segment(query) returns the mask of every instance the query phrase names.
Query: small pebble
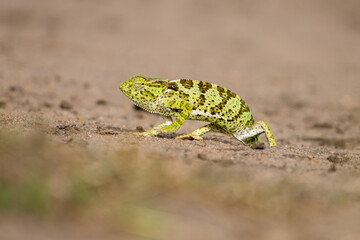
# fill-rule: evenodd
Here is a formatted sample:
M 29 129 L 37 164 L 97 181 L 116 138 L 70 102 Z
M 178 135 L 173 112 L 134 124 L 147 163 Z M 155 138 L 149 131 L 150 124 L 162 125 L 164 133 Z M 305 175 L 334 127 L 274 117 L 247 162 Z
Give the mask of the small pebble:
M 136 129 L 138 132 L 145 132 L 144 128 L 141 126 L 137 126 Z
M 264 149 L 265 148 L 265 144 L 262 142 L 256 142 L 250 147 L 253 149 Z
M 335 164 L 331 164 L 331 165 L 328 170 L 328 172 L 335 172 L 336 170 L 336 165 Z
M 54 106 L 52 104 L 48 102 L 44 102 L 43 105 L 43 106 L 47 108 L 51 108 Z
M 340 163 L 344 163 L 350 160 L 350 158 L 345 156 L 342 156 L 336 153 L 332 155 L 329 155 L 327 158 L 328 161 L 333 163 L 335 164 Z
M 2 100 L 0 100 L 0 108 L 5 108 L 6 106 L 6 102 Z
M 107 105 L 107 101 L 102 99 L 100 99 L 96 101 L 96 104 L 99 105 Z
M 72 104 L 64 100 L 60 103 L 60 106 L 58 106 L 62 109 L 63 109 L 67 110 L 72 109 L 73 105 L 72 107 Z
M 21 87 L 17 86 L 10 86 L 9 89 L 9 91 L 14 92 L 18 91 L 22 92 L 23 91 Z
M 199 153 L 198 152 L 197 157 L 201 160 L 207 160 L 207 156 L 205 154 Z

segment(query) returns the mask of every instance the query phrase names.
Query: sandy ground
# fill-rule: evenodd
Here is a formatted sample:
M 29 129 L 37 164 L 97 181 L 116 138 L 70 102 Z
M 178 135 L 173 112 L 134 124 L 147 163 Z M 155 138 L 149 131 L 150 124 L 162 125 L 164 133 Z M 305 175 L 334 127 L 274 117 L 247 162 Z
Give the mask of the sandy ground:
M 212 1 L 207 0 L 189 1 L 140 1 L 97 1 L 1 0 L 0 8 L 0 127 L 4 130 L 20 126 L 20 133 L 37 129 L 39 120 L 43 126 L 38 129 L 57 144 L 75 146 L 83 151 L 112 152 L 125 148 L 135 148 L 144 156 L 157 154 L 170 161 L 170 167 L 177 175 L 186 174 L 194 167 L 212 171 L 231 171 L 234 176 L 242 176 L 242 186 L 248 194 L 262 186 L 267 188 L 264 194 L 240 203 L 231 202 L 231 196 L 222 195 L 217 202 L 215 193 L 205 200 L 193 192 L 184 194 L 179 191 L 160 198 L 168 225 L 163 235 L 139 234 L 129 235 L 110 230 L 89 228 L 89 223 L 80 226 L 66 225 L 67 220 L 53 220 L 49 223 L 33 221 L 31 216 L 24 217 L 18 213 L 0 219 L 0 239 L 24 239 L 30 232 L 34 239 L 89 239 L 90 234 L 94 239 L 161 239 L 241 239 L 306 239 L 360 239 L 360 94 L 360 4 L 357 0 L 335 1 L 247 1 Z M 153 77 L 196 79 L 218 84 L 237 93 L 248 103 L 256 120 L 263 120 L 269 123 L 279 147 L 254 150 L 225 135 L 217 134 L 205 134 L 204 141 L 174 140 L 173 136 L 188 132 L 205 123 L 187 121 L 177 134 L 150 138 L 134 136 L 137 126 L 147 130 L 162 122 L 161 117 L 135 109 L 131 103 L 118 89 L 119 83 L 138 73 Z M 205 191 L 212 193 L 212 185 L 204 185 Z

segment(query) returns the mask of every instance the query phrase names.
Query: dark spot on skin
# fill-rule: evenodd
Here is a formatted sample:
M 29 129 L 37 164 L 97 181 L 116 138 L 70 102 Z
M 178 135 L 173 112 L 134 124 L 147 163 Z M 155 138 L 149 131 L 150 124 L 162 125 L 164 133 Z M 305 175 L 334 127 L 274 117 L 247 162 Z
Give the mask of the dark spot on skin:
M 167 89 L 172 89 L 170 90 L 178 91 L 178 87 L 176 83 L 174 82 L 170 82 L 167 87 Z
M 205 96 L 204 95 L 200 95 L 198 101 L 198 105 L 201 106 L 205 104 L 206 100 Z
M 146 101 L 146 99 L 155 99 L 156 97 L 154 94 L 149 91 L 145 90 L 144 90 L 141 92 L 143 96 L 146 96 L 146 98 L 142 101 L 146 102 L 148 102 L 148 100 Z
M 193 81 L 191 80 L 185 79 L 181 79 L 180 82 L 181 85 L 187 89 L 192 89 L 193 87 Z
M 212 88 L 212 84 L 205 82 L 200 81 L 198 85 L 199 89 L 201 93 L 206 93 L 206 91 Z
M 232 122 L 236 122 L 238 119 L 239 118 L 242 116 L 243 112 L 241 111 L 231 119 L 228 119 L 228 121 Z
M 210 113 L 213 115 L 217 114 L 216 113 L 216 107 L 211 107 L 210 109 Z
M 250 111 L 246 103 L 244 103 L 246 102 L 241 99 L 241 109 L 245 110 Z
M 189 98 L 191 96 L 189 94 L 185 93 L 182 92 L 180 95 L 181 98 L 184 99 L 184 100 Z
M 254 120 L 253 116 L 251 114 L 251 118 L 249 122 L 248 121 L 249 124 L 247 125 L 253 125 L 255 121 Z M 249 112 L 250 112 L 250 111 L 249 110 Z
M 222 102 L 221 102 L 215 106 L 219 109 L 222 109 L 225 105 L 226 107 L 227 102 L 232 98 L 236 98 L 237 96 L 236 94 L 222 87 L 217 86 L 217 89 L 222 99 Z
M 225 91 L 226 89 L 222 87 L 218 86 L 217 85 L 217 90 L 221 96 L 224 92 L 225 94 Z

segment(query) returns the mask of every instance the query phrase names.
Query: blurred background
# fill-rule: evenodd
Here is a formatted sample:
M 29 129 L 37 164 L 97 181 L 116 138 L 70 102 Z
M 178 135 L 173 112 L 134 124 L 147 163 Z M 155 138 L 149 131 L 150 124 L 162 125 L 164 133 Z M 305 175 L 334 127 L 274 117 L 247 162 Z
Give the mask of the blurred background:
M 259 89 L 277 92 L 276 87 L 268 89 L 269 85 L 286 85 L 288 91 L 303 90 L 302 95 L 314 92 L 322 97 L 332 95 L 327 99 L 337 101 L 346 95 L 356 97 L 359 72 L 359 34 L 360 22 L 358 1 L 290 1 L 223 1 L 165 1 L 114 1 L 110 0 L 100 1 L 43 1 L 39 0 L 25 1 L 18 0 L 10 1 L 4 0 L 1 4 L 1 55 L 2 75 L 11 74 L 12 69 L 21 66 L 22 73 L 35 70 L 38 74 L 47 72 L 78 80 L 99 81 L 112 86 L 138 72 L 151 76 L 200 79 L 221 84 L 250 96 L 258 95 Z M 250 83 L 255 87 L 247 87 Z
M 359 203 L 358 178 L 335 178 L 330 181 L 321 178 L 321 168 L 326 173 L 330 163 L 325 158 L 340 149 L 342 155 L 354 161 L 343 168 L 353 169 L 358 176 L 360 105 L 360 2 L 356 0 L 320 0 L 316 1 L 262 0 L 62 0 L 1 0 L 0 5 L 0 101 L 2 137 L 0 196 L 1 209 L 13 209 L 0 219 L 0 239 L 23 239 L 33 233 L 41 239 L 123 238 L 134 239 L 236 239 L 240 236 L 257 239 L 355 239 L 359 232 L 350 224 L 341 230 L 325 227 L 327 208 L 352 205 L 350 210 L 344 211 L 342 219 L 337 219 L 333 213 L 330 226 L 353 220 Z M 124 197 L 113 193 L 123 188 L 130 203 L 139 193 L 128 181 L 122 182 L 111 174 L 89 170 L 96 180 L 79 184 L 74 176 L 87 176 L 88 168 L 79 162 L 102 162 L 102 155 L 108 156 L 99 166 L 106 169 L 118 160 L 124 165 L 115 171 L 119 172 L 141 168 L 144 159 L 157 163 L 157 159 L 190 159 L 198 154 L 201 148 L 190 149 L 192 142 L 173 146 L 170 138 L 140 141 L 125 134 L 142 124 L 146 130 L 162 121 L 158 116 L 143 115 L 133 110 L 129 100 L 118 91 L 119 83 L 138 73 L 151 77 L 197 79 L 217 84 L 232 90 L 244 98 L 251 108 L 256 120 L 267 120 L 281 147 L 290 144 L 295 148 L 279 148 L 278 152 L 272 152 L 276 166 L 285 169 L 290 165 L 302 172 L 311 171 L 310 176 L 292 175 L 267 169 L 271 164 L 265 160 L 265 169 L 272 173 L 259 180 L 254 176 L 263 169 L 249 169 L 243 166 L 260 163 L 265 155 L 251 154 L 238 156 L 239 152 L 226 153 L 228 146 L 210 142 L 209 148 L 218 149 L 214 156 L 223 159 L 222 152 L 246 160 L 231 173 L 210 169 L 210 175 L 204 177 L 202 164 L 190 167 L 186 163 L 174 166 L 166 162 L 155 166 L 150 163 L 142 169 L 147 177 L 139 178 L 143 172 L 135 172 L 129 179 L 143 186 L 140 195 L 155 191 L 160 196 L 176 185 L 176 190 L 166 197 L 156 197 L 156 207 L 144 208 L 149 202 L 123 209 L 114 218 L 110 213 L 116 205 L 108 199 Z M 210 186 L 213 178 L 223 179 L 224 185 L 214 186 L 215 196 L 219 193 L 225 198 L 209 203 L 192 195 Z M 43 181 L 66 182 L 79 196 L 73 192 L 52 196 L 60 189 L 41 185 Z M 126 165 L 128 152 L 117 148 L 131 144 L 140 147 L 140 155 L 131 155 L 135 165 Z M 88 196 L 94 197 L 94 193 L 105 196 L 96 200 L 90 214 L 80 207 Z M 75 143 L 77 151 L 49 143 L 47 134 L 64 143 Z M 149 144 L 154 150 L 163 145 L 161 156 L 151 156 L 141 150 L 143 144 Z M 93 220 L 118 230 L 87 230 Z M 307 161 L 318 157 L 322 167 L 294 162 L 301 155 Z M 44 175 L 23 170 L 37 160 Z M 46 162 L 50 159 L 64 168 L 59 177 Z M 58 225 L 67 230 L 62 231 L 53 223 L 60 219 L 76 222 L 74 226 Z M 39 222 L 32 223 L 33 207 L 42 213 Z M 152 223 L 162 226 L 171 219 L 168 230 L 158 232 Z M 8 128 L 15 128 L 20 135 L 9 141 Z M 26 193 L 35 198 L 24 199 L 14 192 L 35 189 Z M 45 136 L 38 136 L 38 130 L 23 139 L 24 132 L 36 130 L 40 126 Z M 320 223 L 315 230 L 305 222 L 313 218 Z M 162 204 L 176 210 L 164 213 L 157 211 Z M 321 206 L 325 206 L 322 213 L 313 217 L 311 212 Z M 111 187 L 99 191 L 103 181 L 111 181 Z M 240 215 L 233 214 L 229 205 L 242 209 Z M 183 132 L 194 128 L 194 123 L 186 123 Z M 300 221 L 293 221 L 308 203 Z M 342 181 L 353 182 L 345 192 Z M 339 182 L 339 188 L 333 189 L 329 186 Z M 19 143 L 29 147 L 19 151 Z M 225 176 L 235 177 L 238 185 Z M 111 207 L 104 210 L 100 206 L 107 204 Z M 169 184 L 161 184 L 163 176 Z M 153 179 L 153 170 L 160 176 Z M 347 238 L 337 238 L 347 232 Z M 69 171 L 72 166 L 80 172 Z M 71 159 L 68 166 L 63 159 Z M 72 211 L 81 208 L 81 214 Z M 15 164 L 9 169 L 9 161 Z M 273 200 L 263 203 L 264 198 Z M 127 130 L 119 134 L 118 129 Z M 293 188 L 302 190 L 293 192 Z

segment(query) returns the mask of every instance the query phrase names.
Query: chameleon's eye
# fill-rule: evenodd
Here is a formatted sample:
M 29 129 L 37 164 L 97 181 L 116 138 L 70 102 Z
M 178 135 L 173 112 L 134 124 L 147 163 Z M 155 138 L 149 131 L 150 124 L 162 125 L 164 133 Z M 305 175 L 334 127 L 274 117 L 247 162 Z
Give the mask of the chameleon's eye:
M 134 79 L 133 85 L 135 89 L 139 90 L 137 91 L 141 91 L 145 89 L 146 89 L 147 85 L 146 84 L 147 80 L 143 78 L 139 77 L 139 78 Z

